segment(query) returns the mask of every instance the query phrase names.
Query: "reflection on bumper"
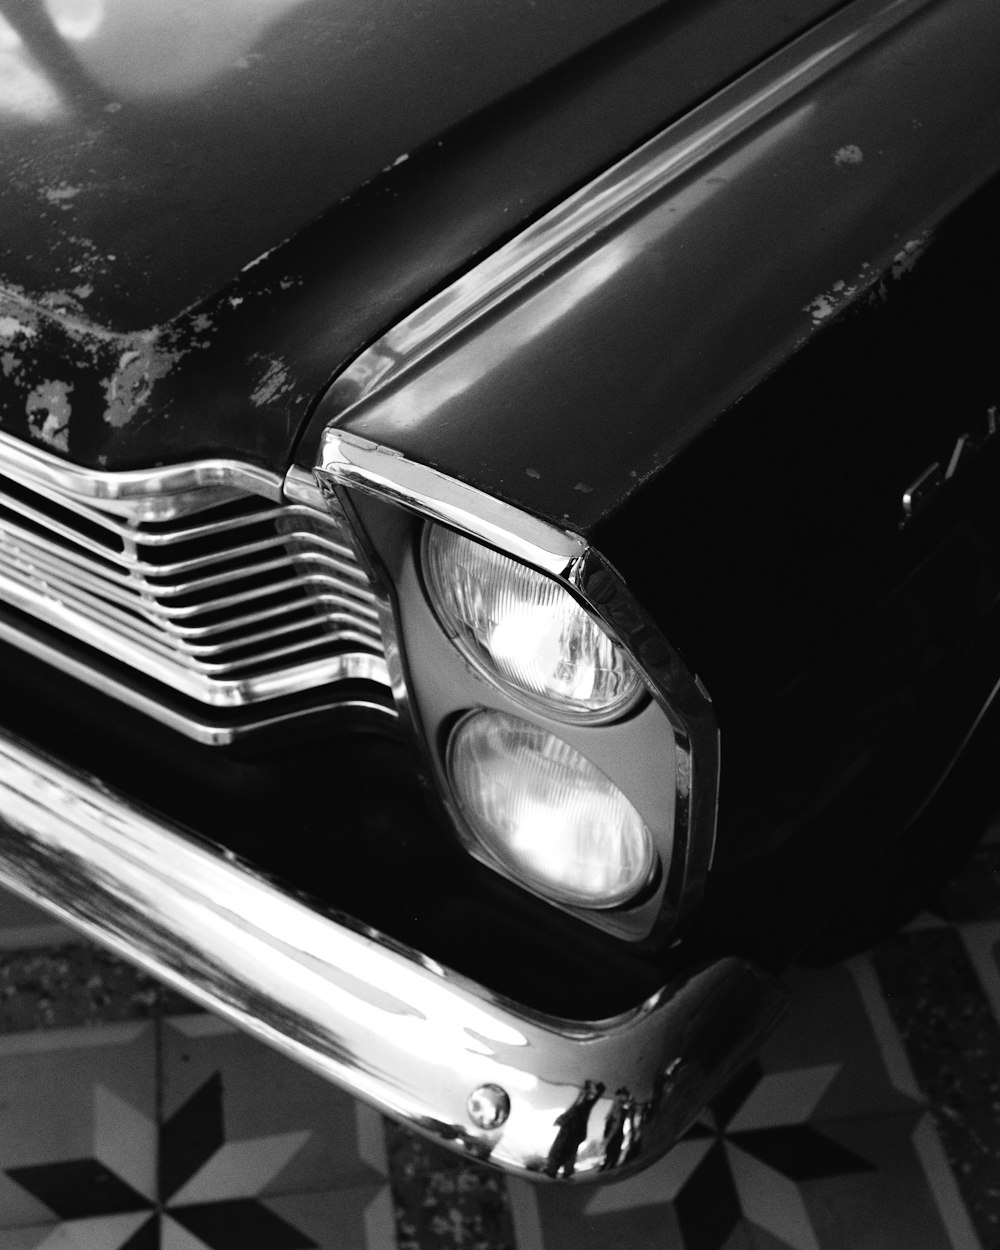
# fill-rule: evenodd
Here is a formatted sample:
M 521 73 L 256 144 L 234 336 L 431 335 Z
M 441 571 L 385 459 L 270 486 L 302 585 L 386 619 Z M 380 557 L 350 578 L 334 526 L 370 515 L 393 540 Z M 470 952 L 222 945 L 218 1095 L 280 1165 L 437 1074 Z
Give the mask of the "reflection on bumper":
M 522 1175 L 590 1179 L 649 1161 L 675 1139 L 703 1102 L 737 1069 L 781 1013 L 785 998 L 778 985 L 741 960 L 722 959 L 673 983 L 625 1014 L 592 1024 L 547 1017 L 514 1004 L 342 916 L 323 914 L 259 876 L 228 853 L 194 839 L 138 810 L 85 776 L 75 774 L 6 737 L 0 740 L 0 880 L 71 921 L 204 1004 L 387 1112 L 446 1144 Z

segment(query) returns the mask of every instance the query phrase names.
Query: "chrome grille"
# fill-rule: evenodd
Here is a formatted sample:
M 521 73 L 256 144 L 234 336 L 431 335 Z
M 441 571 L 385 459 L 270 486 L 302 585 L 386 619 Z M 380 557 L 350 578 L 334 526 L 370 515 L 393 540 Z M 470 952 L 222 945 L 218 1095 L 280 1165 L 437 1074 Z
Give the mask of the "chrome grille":
M 143 495 L 141 475 L 89 475 L 87 492 L 101 491 L 103 498 L 84 495 L 82 472 L 24 447 L 4 455 L 6 439 L 0 441 L 0 600 L 187 696 L 214 708 L 233 708 L 304 691 L 347 676 L 385 677 L 375 597 L 334 519 L 307 506 L 274 502 L 225 481 L 224 468 L 199 475 L 197 465 L 151 472 L 148 493 Z

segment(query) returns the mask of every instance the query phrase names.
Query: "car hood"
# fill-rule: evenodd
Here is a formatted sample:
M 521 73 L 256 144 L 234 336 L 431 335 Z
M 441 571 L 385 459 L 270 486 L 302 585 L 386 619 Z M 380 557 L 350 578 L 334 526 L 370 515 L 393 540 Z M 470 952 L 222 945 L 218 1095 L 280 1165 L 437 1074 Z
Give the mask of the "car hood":
M 0 0 L 0 412 L 0 429 L 91 467 L 125 468 L 208 455 L 230 455 L 280 471 L 287 463 L 303 418 L 331 375 L 365 343 L 470 262 L 676 115 L 839 2 L 803 0 L 792 19 L 780 0 L 703 0 L 696 4 L 641 0 L 465 0 L 205 0 L 175 5 L 149 0 Z
M 3 71 L 0 77 L 0 141 L 8 174 L 0 191 L 0 275 L 5 285 L 70 308 L 116 331 L 140 331 L 169 320 L 270 248 L 459 121 L 507 95 L 656 4 L 654 0 L 552 2 L 420 0 L 198 0 L 198 4 L 165 4 L 158 0 L 40 0 L 34 5 L 0 3 Z

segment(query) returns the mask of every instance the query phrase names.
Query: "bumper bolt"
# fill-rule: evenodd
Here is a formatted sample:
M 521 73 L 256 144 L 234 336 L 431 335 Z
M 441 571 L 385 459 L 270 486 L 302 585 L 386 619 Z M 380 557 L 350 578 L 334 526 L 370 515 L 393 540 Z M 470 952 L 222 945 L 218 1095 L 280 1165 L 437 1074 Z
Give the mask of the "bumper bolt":
M 470 1094 L 467 1103 L 468 1114 L 473 1123 L 480 1129 L 489 1130 L 498 1128 L 506 1122 L 510 1112 L 510 1098 L 503 1088 L 494 1084 L 487 1084 L 479 1087 Z

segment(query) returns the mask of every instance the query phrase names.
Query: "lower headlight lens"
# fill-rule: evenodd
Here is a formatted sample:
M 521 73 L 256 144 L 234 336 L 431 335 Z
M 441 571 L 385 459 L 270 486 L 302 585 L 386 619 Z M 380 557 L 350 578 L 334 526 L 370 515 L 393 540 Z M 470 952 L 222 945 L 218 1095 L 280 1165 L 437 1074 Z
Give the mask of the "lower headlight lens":
M 639 674 L 624 652 L 560 584 L 504 555 L 442 526 L 430 525 L 426 529 L 423 562 L 426 585 L 435 611 L 461 651 L 493 680 L 543 706 L 548 713 L 582 721 L 610 719 L 630 704 L 642 689 Z
M 544 730 L 509 714 L 483 711 L 466 717 L 456 728 L 449 743 L 448 766 L 452 787 L 471 832 L 513 875 L 537 891 L 559 901 L 585 907 L 604 908 L 618 905 L 635 896 L 651 879 L 655 862 L 652 839 L 644 822 L 629 800 L 596 766 L 567 743 Z

